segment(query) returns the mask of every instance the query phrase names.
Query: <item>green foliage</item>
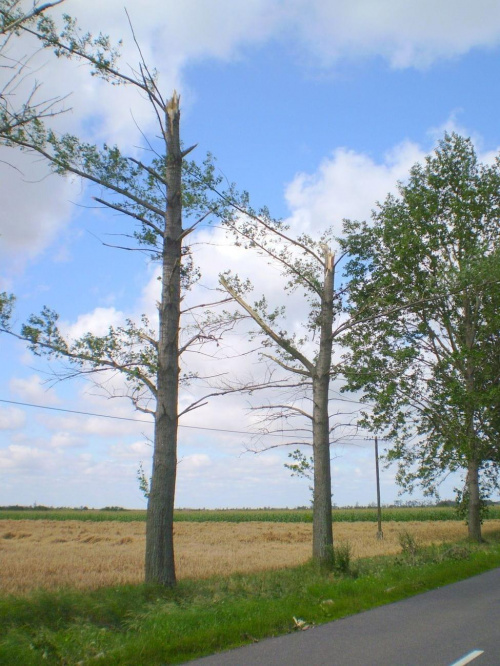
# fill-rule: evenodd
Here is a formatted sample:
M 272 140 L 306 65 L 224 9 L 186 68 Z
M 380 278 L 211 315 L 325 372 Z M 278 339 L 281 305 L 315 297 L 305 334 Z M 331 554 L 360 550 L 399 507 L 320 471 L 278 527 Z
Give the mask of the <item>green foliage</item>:
M 498 566 L 500 559 L 500 545 L 496 542 L 489 546 L 472 548 L 457 544 L 421 550 L 418 561 L 410 562 L 398 557 L 374 558 L 360 561 L 356 578 L 322 573 L 315 567 L 310 565 L 256 574 L 216 577 L 206 580 L 181 581 L 175 591 L 153 586 L 118 586 L 92 591 L 61 590 L 56 592 L 36 592 L 24 597 L 0 596 L 0 662 L 7 664 L 75 664 L 83 661 L 107 665 L 183 663 L 191 659 L 261 639 L 268 636 L 288 633 L 297 626 L 294 616 L 310 625 L 319 624 L 402 599 L 479 573 Z
M 137 471 L 137 479 L 139 483 L 139 488 L 143 494 L 146 499 L 149 499 L 150 494 L 151 482 L 151 477 L 149 480 L 146 476 L 143 465 L 141 460 L 139 467 Z
M 348 575 L 353 573 L 352 566 L 352 549 L 349 542 L 340 542 L 333 545 L 333 570 L 344 575 Z
M 12 295 L 5 292 L 0 292 L 0 330 L 8 330 L 11 317 L 15 301 L 15 297 Z
M 359 322 L 343 340 L 348 348 L 344 365 L 349 390 L 363 390 L 365 401 L 374 405 L 372 412 L 366 410 L 362 425 L 383 433 L 391 442 L 387 460 L 399 462 L 398 482 L 409 491 L 419 482 L 428 494 L 434 493 L 441 478 L 450 472 L 467 471 L 470 461 L 479 463 L 481 491 L 487 497 L 497 485 L 500 460 L 498 444 L 500 433 L 500 230 L 500 157 L 491 165 L 479 164 L 471 140 L 447 133 L 434 154 L 412 168 L 408 182 L 399 185 L 399 196 L 389 195 L 373 214 L 373 224 L 346 222 L 346 239 L 340 242 L 351 257 L 347 265 L 351 316 Z M 390 316 L 380 317 L 380 312 L 390 310 Z
M 78 57 L 87 61 L 91 66 L 91 74 L 99 76 L 116 84 L 125 82 L 113 72 L 120 54 L 121 39 L 116 46 L 111 44 L 109 37 L 101 33 L 95 38 L 89 33 L 83 31 L 78 25 L 77 21 L 67 14 L 63 14 L 63 30 L 57 27 L 53 19 L 46 15 L 41 17 L 37 26 L 37 34 L 45 47 L 53 51 L 57 57 L 73 58 Z
M 400 532 L 398 536 L 399 541 L 402 551 L 402 553 L 412 559 L 415 559 L 420 549 L 420 547 L 416 538 L 411 532 L 405 530 Z
M 284 467 L 291 471 L 291 475 L 312 480 L 313 476 L 314 463 L 312 456 L 308 457 L 298 449 L 297 449 L 292 452 L 288 453 L 288 457 L 294 462 L 290 463 L 285 463 Z

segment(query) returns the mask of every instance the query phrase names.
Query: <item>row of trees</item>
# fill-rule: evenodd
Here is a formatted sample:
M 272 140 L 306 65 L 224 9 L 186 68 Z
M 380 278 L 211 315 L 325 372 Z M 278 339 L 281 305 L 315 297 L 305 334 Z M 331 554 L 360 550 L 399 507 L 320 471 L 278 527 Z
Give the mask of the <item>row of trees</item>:
M 83 60 L 107 81 L 133 86 L 148 99 L 157 124 L 151 160 L 140 160 L 112 146 L 97 147 L 70 135 L 57 136 L 38 115 L 0 128 L 0 140 L 6 145 L 41 154 L 57 174 L 73 174 L 100 188 L 95 201 L 135 224 L 133 249 L 147 250 L 161 266 L 161 292 L 157 326 L 143 317 L 98 337 L 90 333 L 77 340 L 66 340 L 57 327 L 57 314 L 46 307 L 17 333 L 7 326 L 11 300 L 2 294 L 0 328 L 28 342 L 33 352 L 67 360 L 84 373 L 120 372 L 127 380 L 127 394 L 137 409 L 152 414 L 155 422 L 152 478 L 148 508 L 145 579 L 165 585 L 175 585 L 173 525 L 179 417 L 205 404 L 208 398 L 236 391 L 252 392 L 264 387 L 289 393 L 264 406 L 271 419 L 301 419 L 312 434 L 314 469 L 313 559 L 320 565 L 329 566 L 332 556 L 330 449 L 333 434 L 329 406 L 331 379 L 346 376 L 346 390 L 359 390 L 376 407 L 364 416 L 364 425 L 394 440 L 391 457 L 416 463 L 401 480 L 421 479 L 429 490 L 438 473 L 466 468 L 470 535 L 480 539 L 480 478 L 496 483 L 499 421 L 498 221 L 497 208 L 499 166 L 479 167 L 470 141 L 448 135 L 425 167 L 415 167 L 399 198 L 389 198 L 375 216 L 373 224 L 346 222 L 344 238 L 336 240 L 329 229 L 318 238 L 299 236 L 265 210 L 253 211 L 247 195 L 222 186 L 210 159 L 200 167 L 186 159 L 192 149 L 181 145 L 179 96 L 162 97 L 156 77 L 142 57 L 134 74 L 122 73 L 104 37 L 94 40 L 68 18 L 62 33 L 46 18 L 38 38 L 59 54 Z M 301 331 L 293 334 L 280 322 L 286 314 L 283 308 L 269 309 L 265 297 L 251 302 L 249 279 L 227 272 L 221 275 L 218 300 L 184 306 L 184 296 L 199 278 L 188 241 L 212 218 L 221 221 L 234 241 L 277 265 L 289 293 L 299 290 L 306 296 L 309 313 Z M 217 385 L 179 411 L 179 387 L 202 378 L 187 368 L 185 353 L 213 346 L 214 354 L 226 331 L 249 323 L 261 342 L 261 357 L 279 369 L 270 382 Z M 344 358 L 333 357 L 334 341 L 344 346 Z M 196 310 L 196 326 L 184 327 L 184 320 Z M 342 264 L 345 278 L 341 286 L 334 283 Z M 224 309 L 229 300 L 236 306 L 235 312 Z

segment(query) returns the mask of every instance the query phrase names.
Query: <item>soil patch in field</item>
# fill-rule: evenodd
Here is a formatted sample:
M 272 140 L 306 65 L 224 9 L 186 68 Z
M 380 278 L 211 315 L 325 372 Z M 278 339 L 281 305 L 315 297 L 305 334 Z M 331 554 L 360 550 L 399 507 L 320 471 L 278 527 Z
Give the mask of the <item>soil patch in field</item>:
M 66 586 L 88 589 L 142 581 L 145 540 L 145 523 L 61 521 L 0 520 L 0 593 L 25 593 L 36 588 L 53 589 Z M 261 522 L 229 523 L 217 522 L 195 523 L 182 522 L 175 525 L 177 570 L 179 578 L 197 578 L 293 566 L 307 561 L 311 555 L 312 525 L 303 523 L 269 523 Z M 399 536 L 401 532 L 410 532 L 422 545 L 456 541 L 467 536 L 463 521 L 388 522 L 383 525 L 384 540 L 376 540 L 376 524 L 372 522 L 338 523 L 334 525 L 336 542 L 350 542 L 354 558 L 397 553 L 401 551 Z M 500 529 L 500 520 L 488 520 L 483 527 L 485 536 Z

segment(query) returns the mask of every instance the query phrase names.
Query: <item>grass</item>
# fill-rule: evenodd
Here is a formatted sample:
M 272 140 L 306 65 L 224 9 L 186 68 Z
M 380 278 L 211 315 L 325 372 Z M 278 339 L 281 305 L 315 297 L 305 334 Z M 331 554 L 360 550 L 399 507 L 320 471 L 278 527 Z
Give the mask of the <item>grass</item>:
M 0 664 L 59 664 L 154 665 L 182 663 L 190 659 L 297 629 L 294 617 L 310 625 L 321 623 L 365 610 L 477 574 L 500 565 L 500 542 L 498 533 L 487 545 L 475 546 L 461 544 L 421 547 L 408 535 L 402 538 L 403 551 L 399 555 L 363 559 L 353 563 L 342 563 L 348 574 L 333 573 L 323 574 L 310 565 L 253 574 L 238 574 L 201 580 L 183 580 L 174 591 L 140 585 L 111 587 L 92 591 L 60 590 L 56 592 L 35 592 L 26 597 L 0 596 Z
M 265 522 L 298 523 L 312 523 L 312 511 L 307 509 L 251 509 L 203 510 L 180 509 L 175 512 L 175 522 Z M 111 511 L 97 510 L 57 509 L 28 509 L 18 510 L 0 509 L 0 520 L 72 520 L 100 522 L 106 521 L 129 522 L 146 520 L 146 510 L 117 510 Z M 413 521 L 440 521 L 457 520 L 457 513 L 453 507 L 391 507 L 382 509 L 383 520 L 400 522 Z M 333 522 L 377 522 L 377 512 L 376 508 L 339 508 L 332 511 Z M 495 505 L 489 508 L 488 519 L 500 519 L 500 506 Z

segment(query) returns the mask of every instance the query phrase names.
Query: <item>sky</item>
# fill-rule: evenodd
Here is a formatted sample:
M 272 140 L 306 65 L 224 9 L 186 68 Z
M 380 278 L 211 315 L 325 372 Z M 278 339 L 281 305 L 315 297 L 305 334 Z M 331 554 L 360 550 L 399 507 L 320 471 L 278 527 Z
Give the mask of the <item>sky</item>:
M 319 233 L 331 225 L 340 235 L 343 218 L 368 220 L 373 209 L 406 178 L 412 165 L 424 159 L 447 130 L 472 137 L 481 158 L 489 162 L 500 148 L 498 67 L 500 63 L 500 4 L 493 0 L 294 0 L 213 0 L 209 3 L 199 0 L 129 0 L 126 7 L 146 61 L 159 72 L 159 84 L 167 97 L 175 88 L 181 95 L 182 135 L 185 145 L 199 144 L 191 156 L 201 162 L 210 151 L 224 177 L 250 193 L 255 206 L 267 205 L 274 217 L 285 218 L 294 232 Z M 145 508 L 136 475 L 140 464 L 150 470 L 152 428 L 146 415 L 135 412 L 125 398 L 110 398 L 110 392 L 120 392 L 121 380 L 112 376 L 100 390 L 87 379 L 58 380 L 64 369 L 55 362 L 31 354 L 22 343 L 4 335 L 0 340 L 0 504 Z M 12 291 L 17 297 L 14 328 L 47 304 L 59 313 L 62 328 L 68 335 L 104 334 L 109 326 L 146 313 L 154 320 L 158 288 L 157 267 L 140 255 L 106 247 L 112 234 L 133 232 L 128 222 L 93 207 L 94 189 L 75 178 L 51 175 L 40 158 L 3 147 L 0 151 L 0 290 Z M 198 508 L 305 506 L 310 502 L 309 481 L 292 477 L 284 466 L 291 448 L 281 447 L 282 438 L 254 438 L 255 402 L 244 396 L 218 398 L 181 419 L 176 506 Z M 145 137 L 155 137 L 154 119 L 146 102 L 131 88 L 111 86 L 91 76 L 87 67 L 41 52 L 25 37 L 11 41 L 9 57 L 31 56 L 26 79 L 15 93 L 21 97 L 37 80 L 39 99 L 67 96 L 61 106 L 68 110 L 52 121 L 56 132 L 71 132 L 92 143 L 118 144 L 127 154 L 140 155 Z M 373 503 L 376 498 L 373 439 L 345 427 L 332 449 L 333 502 L 340 506 Z M 234 268 L 254 281 L 256 295 L 266 292 L 271 302 L 279 305 L 283 290 L 277 272 L 230 245 L 218 228 L 208 227 L 198 232 L 195 258 L 204 271 L 200 289 L 214 289 L 219 271 Z M 113 42 L 122 39 L 120 66 L 127 72 L 139 59 L 121 0 L 66 0 L 61 10 L 75 17 L 86 31 L 108 34 Z M 259 372 L 253 355 L 235 356 L 249 349 L 245 336 L 234 336 L 225 346 L 235 352 L 222 369 L 245 378 Z M 399 497 L 394 468 L 381 468 L 381 493 L 383 503 L 423 498 L 421 493 Z M 332 401 L 332 420 L 354 422 L 360 406 L 352 395 L 353 402 Z M 288 307 L 289 326 L 294 326 L 304 314 L 301 299 L 293 296 Z M 446 479 L 440 497 L 451 498 L 460 478 Z M 212 365 L 197 358 L 192 366 L 204 371 Z M 57 410 L 72 410 L 120 418 L 105 418 Z M 46 406 L 52 410 L 23 406 L 13 402 Z

